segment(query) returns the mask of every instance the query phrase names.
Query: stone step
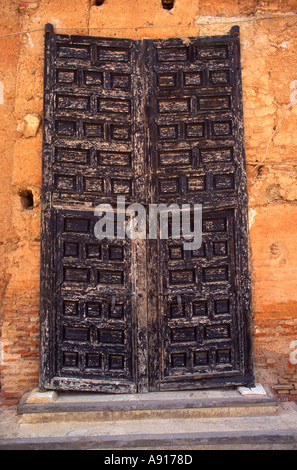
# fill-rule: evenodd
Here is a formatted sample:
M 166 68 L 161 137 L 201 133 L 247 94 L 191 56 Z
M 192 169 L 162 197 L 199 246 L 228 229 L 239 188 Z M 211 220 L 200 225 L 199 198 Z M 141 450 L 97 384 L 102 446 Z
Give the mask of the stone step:
M 128 420 L 179 419 L 213 418 L 269 415 L 275 415 L 278 411 L 278 401 L 267 392 L 259 395 L 248 394 L 244 395 L 237 389 L 228 389 L 206 390 L 179 392 L 164 392 L 140 394 L 124 394 L 120 395 L 108 394 L 58 392 L 43 392 L 36 390 L 23 397 L 18 407 L 18 413 L 21 417 L 21 423 L 36 423 L 77 421 L 82 422 L 98 422 Z
M 115 456 L 130 455 L 140 455 L 143 459 L 143 454 L 137 452 L 145 450 L 147 455 L 153 455 L 155 458 L 162 453 L 159 451 L 166 451 L 178 455 L 180 451 L 187 451 L 186 454 L 194 456 L 190 451 L 207 450 L 297 450 L 297 433 L 292 431 L 282 432 L 267 432 L 260 434 L 252 431 L 245 433 L 222 433 L 218 434 L 214 433 L 209 435 L 201 433 L 182 434 L 174 435 L 170 434 L 164 435 L 147 435 L 129 436 L 125 435 L 109 436 L 79 436 L 75 437 L 25 438 L 0 439 L 0 450 L 88 450 L 111 451 Z M 111 453 L 103 453 L 104 459 Z
M 107 451 L 111 451 L 115 455 L 120 455 L 125 450 L 127 455 L 142 456 L 141 451 L 145 450 L 154 456 L 162 451 L 170 451 L 175 454 L 179 451 L 185 450 L 187 454 L 196 455 L 190 451 L 207 449 L 258 450 L 297 450 L 297 408 L 295 404 L 281 403 L 277 414 L 269 415 L 189 419 L 147 419 L 92 422 L 92 421 L 79 422 L 75 421 L 23 424 L 18 420 L 10 425 L 7 418 L 0 427 L 0 450 L 85 450 L 89 449 Z M 103 452 L 99 457 L 99 464 L 102 463 L 100 456 L 111 455 L 107 452 Z

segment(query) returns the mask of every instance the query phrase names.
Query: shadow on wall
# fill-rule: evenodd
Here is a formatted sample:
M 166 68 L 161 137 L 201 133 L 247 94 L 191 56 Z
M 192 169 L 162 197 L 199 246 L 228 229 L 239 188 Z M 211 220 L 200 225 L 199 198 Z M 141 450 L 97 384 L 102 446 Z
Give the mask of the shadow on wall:
M 174 0 L 161 0 L 163 8 L 169 10 L 171 10 L 174 6 Z M 94 0 L 94 6 L 99 6 L 103 5 L 105 0 Z

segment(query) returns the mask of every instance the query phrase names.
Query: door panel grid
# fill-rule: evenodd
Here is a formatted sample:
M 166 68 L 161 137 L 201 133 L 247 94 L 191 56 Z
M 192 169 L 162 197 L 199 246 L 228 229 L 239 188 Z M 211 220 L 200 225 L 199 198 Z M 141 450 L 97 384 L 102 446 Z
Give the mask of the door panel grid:
M 248 258 L 247 211 L 239 53 L 239 38 L 233 35 L 221 37 L 139 41 L 46 34 L 44 116 L 41 305 L 41 365 L 40 386 L 47 388 L 117 392 L 139 392 L 251 383 L 252 375 L 250 308 L 251 310 Z M 116 207 L 117 196 L 125 196 L 127 205 L 134 202 L 143 203 L 147 209 L 149 203 L 203 204 L 202 247 L 198 250 L 184 251 L 183 240 L 146 240 L 114 239 L 97 240 L 94 234 L 94 207 L 103 202 Z

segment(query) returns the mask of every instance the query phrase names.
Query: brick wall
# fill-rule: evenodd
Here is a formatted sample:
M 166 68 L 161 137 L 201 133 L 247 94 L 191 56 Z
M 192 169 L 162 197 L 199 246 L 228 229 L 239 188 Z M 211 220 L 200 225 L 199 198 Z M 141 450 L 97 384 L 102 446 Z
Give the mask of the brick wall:
M 242 64 L 246 151 L 249 191 L 250 231 L 253 302 L 255 370 L 257 380 L 272 386 L 285 378 L 289 364 L 291 342 L 297 339 L 297 265 L 296 261 L 297 198 L 296 173 L 297 153 L 296 132 L 297 106 L 287 108 L 292 90 L 289 85 L 297 78 L 296 60 L 297 30 L 297 16 L 297 1 L 224 0 L 212 1 L 175 0 L 173 9 L 163 9 L 161 0 L 105 0 L 101 6 L 96 6 L 94 0 L 26 0 L 2 0 L 0 7 L 1 20 L 0 35 L 23 30 L 40 30 L 27 34 L 1 38 L 0 77 L 4 91 L 2 100 L 0 91 L 0 168 L 1 200 L 0 245 L 0 326 L 3 349 L 1 369 L 1 395 L 4 403 L 12 403 L 26 391 L 38 384 L 40 205 L 42 138 L 41 120 L 43 104 L 43 30 L 45 23 L 52 23 L 58 32 L 115 37 L 141 38 L 146 37 L 156 38 L 217 35 L 229 33 L 232 24 L 240 24 L 241 30 Z M 33 192 L 34 209 L 25 208 L 19 195 L 25 191 Z M 274 17 L 279 15 L 286 15 L 281 18 L 259 21 L 264 17 Z
M 273 387 L 278 397 L 282 401 L 297 401 L 297 369 L 296 365 L 290 364 L 292 365 L 288 366 L 283 377 L 279 378 L 277 384 Z

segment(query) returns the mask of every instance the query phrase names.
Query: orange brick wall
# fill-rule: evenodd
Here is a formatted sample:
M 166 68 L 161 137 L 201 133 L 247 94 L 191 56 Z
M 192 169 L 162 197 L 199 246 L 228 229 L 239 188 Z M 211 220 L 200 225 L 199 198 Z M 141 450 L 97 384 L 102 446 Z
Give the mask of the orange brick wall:
M 0 80 L 3 84 L 4 94 L 0 101 L 0 193 L 2 213 L 0 223 L 0 300 L 1 396 L 4 403 L 12 403 L 26 391 L 38 385 L 39 314 L 40 213 L 42 129 L 28 123 L 41 120 L 43 105 L 43 71 L 44 25 L 52 22 L 57 32 L 116 37 L 142 38 L 147 37 L 157 38 L 218 35 L 229 33 L 232 25 L 239 24 L 241 29 L 241 45 L 247 169 L 249 198 L 251 259 L 253 299 L 255 372 L 257 381 L 273 386 L 286 374 L 290 357 L 290 343 L 297 338 L 297 250 L 297 187 L 296 183 L 297 145 L 296 134 L 297 106 L 292 106 L 284 112 L 290 100 L 290 83 L 297 79 L 296 57 L 297 43 L 297 0 L 280 1 L 240 0 L 175 0 L 173 10 L 162 9 L 161 0 L 105 0 L 102 6 L 94 6 L 94 0 L 2 0 L 0 7 L 0 35 L 27 30 L 32 33 L 0 38 Z M 20 191 L 31 190 L 34 198 L 34 210 L 25 210 L 21 205 Z M 270 137 L 283 117 L 274 138 Z M 260 167 L 255 167 L 265 158 Z

